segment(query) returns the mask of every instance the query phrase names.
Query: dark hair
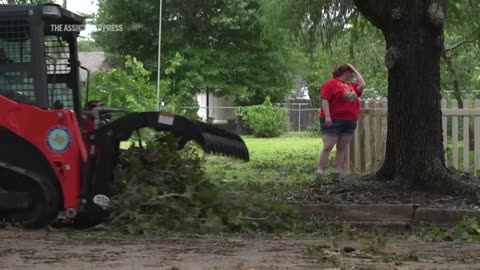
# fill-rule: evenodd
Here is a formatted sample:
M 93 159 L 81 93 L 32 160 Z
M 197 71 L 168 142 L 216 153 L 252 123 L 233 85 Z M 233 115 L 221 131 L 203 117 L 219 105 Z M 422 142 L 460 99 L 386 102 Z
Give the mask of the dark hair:
M 335 68 L 335 69 L 332 73 L 333 77 L 336 78 L 342 76 L 345 72 L 349 71 L 353 72 L 353 71 L 347 64 L 343 64 L 339 66 Z

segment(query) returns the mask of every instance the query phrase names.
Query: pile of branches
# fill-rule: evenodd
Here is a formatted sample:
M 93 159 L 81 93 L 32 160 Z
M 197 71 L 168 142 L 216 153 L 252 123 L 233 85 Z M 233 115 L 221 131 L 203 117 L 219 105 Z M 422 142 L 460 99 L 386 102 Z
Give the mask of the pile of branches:
M 277 232 L 290 229 L 298 221 L 295 209 L 281 202 L 268 200 L 261 194 L 256 194 L 236 192 L 229 188 L 224 183 L 212 181 L 206 178 L 203 168 L 205 158 L 200 148 L 193 144 L 189 144 L 181 151 L 176 150 L 176 142 L 174 137 L 164 135 L 149 143 L 143 148 L 133 147 L 122 153 L 119 164 L 115 172 L 115 194 L 113 198 L 112 224 L 123 232 L 131 234 L 143 234 L 173 232 L 193 232 L 197 233 L 220 232 Z

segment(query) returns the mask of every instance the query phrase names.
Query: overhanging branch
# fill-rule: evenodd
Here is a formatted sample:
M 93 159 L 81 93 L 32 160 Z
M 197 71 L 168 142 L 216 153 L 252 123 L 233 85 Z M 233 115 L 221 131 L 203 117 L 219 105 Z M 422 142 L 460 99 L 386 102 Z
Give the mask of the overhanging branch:
M 352 0 L 357 8 L 367 20 L 371 22 L 374 26 L 381 30 L 383 30 L 384 25 L 386 20 L 386 14 L 390 14 L 386 10 L 389 1 L 379 0 L 381 1 L 373 0 Z
M 479 40 L 480 40 L 480 37 L 479 37 L 472 39 L 463 41 L 456 45 L 448 49 L 445 49 L 444 52 L 447 53 L 459 48 L 460 47 L 466 44 L 475 42 Z

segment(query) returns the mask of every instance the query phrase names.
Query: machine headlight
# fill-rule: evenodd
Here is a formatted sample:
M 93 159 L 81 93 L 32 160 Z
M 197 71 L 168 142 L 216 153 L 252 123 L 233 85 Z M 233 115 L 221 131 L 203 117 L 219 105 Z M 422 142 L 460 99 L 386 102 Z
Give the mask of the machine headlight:
M 56 6 L 44 6 L 42 11 L 43 15 L 59 17 L 61 17 L 61 10 Z

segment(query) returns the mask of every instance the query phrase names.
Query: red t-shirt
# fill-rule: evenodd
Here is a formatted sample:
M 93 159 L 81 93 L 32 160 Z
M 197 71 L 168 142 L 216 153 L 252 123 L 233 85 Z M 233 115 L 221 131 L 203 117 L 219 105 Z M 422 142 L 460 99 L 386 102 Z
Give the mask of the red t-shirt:
M 322 85 L 320 89 L 320 95 L 322 99 L 329 101 L 330 112 L 330 116 L 332 120 L 349 120 L 354 121 L 358 120 L 359 111 L 360 107 L 359 98 L 361 96 L 361 92 L 357 90 L 358 84 L 353 82 L 343 82 L 336 78 L 331 78 Z M 320 114 L 320 118 L 326 118 L 322 107 Z

